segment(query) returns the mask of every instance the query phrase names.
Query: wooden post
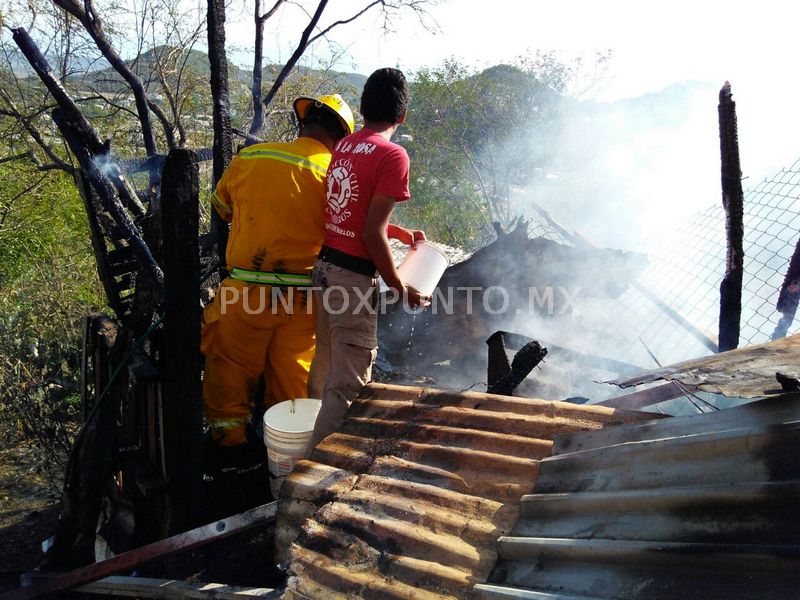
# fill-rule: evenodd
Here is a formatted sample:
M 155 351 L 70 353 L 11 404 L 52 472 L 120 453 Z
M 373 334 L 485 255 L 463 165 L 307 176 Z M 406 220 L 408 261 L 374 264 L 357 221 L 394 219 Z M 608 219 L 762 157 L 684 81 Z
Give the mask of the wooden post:
M 213 185 L 219 181 L 232 157 L 232 138 L 230 118 L 230 104 L 227 62 L 225 47 L 225 0 L 208 0 L 207 22 L 208 26 L 208 43 L 210 67 L 210 82 L 213 111 L 212 115 L 214 136 L 213 141 Z M 228 234 L 228 226 L 215 211 L 211 210 L 211 235 L 216 245 L 221 270 L 225 268 L 226 263 L 225 256 Z
M 170 152 L 163 171 L 161 192 L 163 244 L 163 263 L 165 287 L 162 376 L 162 392 L 164 411 L 164 442 L 167 472 L 169 481 L 170 513 L 168 517 L 168 532 L 174 533 L 195 525 L 199 517 L 202 477 L 202 420 L 200 367 L 200 267 L 198 241 L 199 219 L 199 172 L 196 154 L 192 150 L 176 149 Z
M 719 94 L 719 119 L 721 167 L 722 201 L 726 214 L 726 234 L 727 240 L 726 271 L 720 287 L 719 350 L 724 351 L 737 348 L 739 342 L 741 310 L 741 296 L 743 273 L 743 194 L 742 190 L 736 112 L 729 82 L 725 82 Z
M 786 336 L 789 328 L 792 324 L 800 301 L 800 239 L 798 239 L 795 249 L 790 261 L 780 292 L 778 300 L 776 304 L 776 310 L 783 314 L 773 333 L 771 339 L 775 340 Z

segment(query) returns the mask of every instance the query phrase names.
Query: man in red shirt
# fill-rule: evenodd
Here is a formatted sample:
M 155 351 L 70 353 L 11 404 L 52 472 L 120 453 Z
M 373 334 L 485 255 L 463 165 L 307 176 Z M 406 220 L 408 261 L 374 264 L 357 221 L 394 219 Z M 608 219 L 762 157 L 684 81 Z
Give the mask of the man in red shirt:
M 376 277 L 379 272 L 388 287 L 399 293 L 412 308 L 425 304 L 428 299 L 401 280 L 395 267 L 388 239 L 394 238 L 414 247 L 416 241 L 426 239 L 423 231 L 413 231 L 388 223 L 395 203 L 409 199 L 409 159 L 405 149 L 390 140 L 405 118 L 408 101 L 408 90 L 405 76 L 398 69 L 385 68 L 375 71 L 368 79 L 362 92 L 360 111 L 365 121 L 362 129 L 340 141 L 335 148 L 327 174 L 326 238 L 312 274 L 316 315 L 317 348 L 309 377 L 309 396 L 322 398 L 322 407 L 317 419 L 309 450 L 340 426 L 350 401 L 369 380 L 377 351 L 377 318 L 378 290 Z

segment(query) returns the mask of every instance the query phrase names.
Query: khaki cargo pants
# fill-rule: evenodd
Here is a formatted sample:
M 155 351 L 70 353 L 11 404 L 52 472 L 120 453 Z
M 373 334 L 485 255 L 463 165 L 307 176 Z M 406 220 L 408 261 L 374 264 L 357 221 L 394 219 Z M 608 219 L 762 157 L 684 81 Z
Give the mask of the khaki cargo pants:
M 324 438 L 338 429 L 342 423 L 350 402 L 371 377 L 373 363 L 377 354 L 377 316 L 378 294 L 377 280 L 334 265 L 318 259 L 313 271 L 314 301 L 313 309 L 316 316 L 316 353 L 310 369 L 308 388 L 310 398 L 322 398 L 322 407 L 317 418 L 308 453 Z

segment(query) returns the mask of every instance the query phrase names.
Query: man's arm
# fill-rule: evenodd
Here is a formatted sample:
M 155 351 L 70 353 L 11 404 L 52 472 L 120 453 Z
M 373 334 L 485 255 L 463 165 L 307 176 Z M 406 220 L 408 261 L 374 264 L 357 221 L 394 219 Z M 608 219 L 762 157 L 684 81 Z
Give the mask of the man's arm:
M 387 230 L 389 226 L 389 221 L 395 202 L 394 198 L 377 195 L 372 198 L 367 214 L 362 238 L 364 242 L 371 259 L 387 286 L 396 290 L 407 297 L 409 305 L 414 308 L 426 302 L 427 298 L 411 287 L 404 284 L 400 278 L 394 263 L 388 239 Z
M 408 245 L 415 249 L 417 240 L 418 241 L 427 239 L 423 231 L 419 230 L 411 230 L 389 223 L 387 227 L 387 234 L 388 238 L 396 239 L 407 245 Z

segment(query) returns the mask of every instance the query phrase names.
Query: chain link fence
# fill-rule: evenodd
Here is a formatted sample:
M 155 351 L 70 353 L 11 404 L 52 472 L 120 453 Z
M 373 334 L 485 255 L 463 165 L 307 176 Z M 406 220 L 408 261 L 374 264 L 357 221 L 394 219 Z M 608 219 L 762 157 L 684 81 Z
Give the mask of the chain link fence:
M 724 211 L 721 200 L 683 223 L 646 241 L 633 250 L 647 256 L 648 265 L 641 274 L 636 286 L 630 286 L 619 298 L 587 298 L 576 301 L 568 321 L 554 326 L 542 322 L 530 323 L 531 331 L 517 331 L 527 335 L 537 335 L 544 330 L 555 339 L 546 340 L 573 349 L 626 362 L 646 369 L 709 355 L 717 342 L 719 322 L 719 287 L 725 272 L 726 239 Z M 782 314 L 776 311 L 776 302 L 800 232 L 800 164 L 800 160 L 744 193 L 744 262 L 740 346 L 768 342 Z M 562 244 L 573 245 L 574 239 L 556 223 L 533 215 L 528 222 L 529 237 L 542 237 Z M 471 253 L 455 248 L 443 247 L 452 265 L 468 258 Z M 408 248 L 394 241 L 392 250 L 398 264 Z M 788 329 L 788 335 L 800 331 L 799 319 Z
M 649 263 L 639 278 L 640 288 L 629 288 L 620 298 L 613 300 L 593 300 L 580 303 L 574 316 L 586 329 L 606 332 L 615 358 L 648 367 L 675 362 L 710 354 L 711 350 L 701 340 L 702 336 L 716 343 L 719 317 L 719 286 L 725 272 L 725 213 L 720 201 L 676 228 L 642 244 L 636 250 L 647 255 Z M 800 160 L 744 193 L 744 267 L 740 346 L 768 341 L 781 315 L 775 306 L 800 230 Z M 532 224 L 532 234 L 563 242 L 563 236 L 545 222 Z M 650 294 L 654 295 L 686 321 L 684 326 L 672 318 L 654 302 Z M 800 332 L 800 322 L 789 327 L 789 334 Z

